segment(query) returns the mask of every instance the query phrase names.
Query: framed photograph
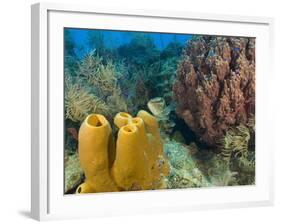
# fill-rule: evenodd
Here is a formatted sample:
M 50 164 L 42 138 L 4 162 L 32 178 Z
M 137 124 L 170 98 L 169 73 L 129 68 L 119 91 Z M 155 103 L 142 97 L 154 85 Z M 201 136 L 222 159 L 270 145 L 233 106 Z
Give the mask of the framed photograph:
M 271 119 L 267 93 L 272 75 L 273 19 L 269 18 L 178 12 L 113 9 L 98 9 L 94 7 L 41 3 L 32 5 L 32 191 L 31 207 L 32 217 L 39 220 L 122 215 L 141 213 L 180 211 L 199 209 L 269 205 L 273 203 L 273 166 L 270 127 Z

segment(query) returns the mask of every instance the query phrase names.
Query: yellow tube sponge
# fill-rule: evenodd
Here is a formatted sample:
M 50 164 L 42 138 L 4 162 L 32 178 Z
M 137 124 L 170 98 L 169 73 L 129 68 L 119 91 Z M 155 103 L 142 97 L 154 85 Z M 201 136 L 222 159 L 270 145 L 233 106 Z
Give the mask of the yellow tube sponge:
M 141 142 L 141 135 L 140 131 L 136 126 L 132 124 L 128 124 L 120 128 L 118 133 L 118 137 L 116 147 L 116 157 L 113 166 L 112 171 L 112 175 L 116 183 L 121 189 L 126 190 L 134 190 L 149 189 L 149 170 L 148 163 L 143 146 L 143 142 Z
M 125 112 L 120 112 L 117 114 L 116 115 L 114 119 L 114 124 L 119 128 L 120 128 L 126 125 L 131 121 L 132 117 L 131 115 Z
M 81 166 L 84 171 L 86 179 L 76 190 L 77 193 L 84 193 L 118 191 L 141 190 L 165 188 L 163 177 L 168 175 L 169 171 L 169 166 L 163 151 L 163 144 L 161 139 L 157 121 L 152 115 L 145 111 L 140 111 L 137 117 L 132 117 L 130 114 L 123 112 L 118 113 L 114 119 L 114 123 L 119 129 L 116 144 L 112 136 L 112 131 L 109 123 L 104 116 L 97 114 L 89 115 L 80 127 L 78 139 L 79 143 L 79 157 Z
M 160 179 L 162 178 L 161 175 L 166 176 L 168 175 L 170 170 L 167 158 L 166 157 L 163 150 L 163 143 L 161 139 L 158 123 L 155 117 L 149 113 L 143 110 L 142 110 L 138 112 L 137 116 L 141 118 L 144 121 L 148 137 L 149 137 L 149 144 L 154 152 L 152 153 L 154 156 L 152 163 L 153 170 L 154 182 L 156 184 L 156 188 L 160 188 L 158 184 Z
M 148 172 L 146 169 L 145 172 L 147 173 L 146 178 L 147 178 L 143 185 L 138 185 L 142 189 L 152 189 L 163 188 L 163 176 L 167 176 L 169 172 L 169 165 L 163 151 L 163 144 L 161 139 L 159 130 L 158 123 L 155 117 L 145 111 L 140 111 L 137 117 L 133 118 L 130 114 L 122 112 L 118 113 L 115 117 L 114 122 L 117 127 L 121 128 L 120 131 L 122 130 L 122 125 L 132 125 L 137 127 L 138 133 L 135 135 L 138 136 L 137 140 L 136 145 L 129 146 L 132 147 L 131 151 L 135 153 L 136 150 L 140 150 L 144 155 L 145 164 L 148 166 Z M 117 170 L 122 170 L 118 166 L 122 166 L 123 162 L 116 163 L 118 159 L 117 156 L 114 165 L 115 172 L 113 172 L 113 176 L 119 187 L 125 187 L 120 185 L 121 181 L 119 183 L 116 179 Z M 120 136 L 118 135 L 117 147 L 116 152 L 118 155 L 122 150 L 122 154 L 125 153 L 119 146 L 118 148 L 118 143 Z M 130 151 L 126 151 L 127 154 Z M 122 175 L 126 175 L 124 172 Z M 134 179 L 132 175 L 131 179 Z M 134 163 L 137 162 L 133 160 Z M 134 182 L 133 180 L 130 182 Z
M 79 158 L 81 166 L 84 171 L 86 177 L 85 182 L 78 187 L 76 191 L 78 193 L 106 192 L 118 191 L 118 189 L 110 175 L 109 168 L 109 157 L 108 153 L 110 142 L 112 142 L 112 138 L 111 133 L 112 131 L 109 123 L 104 116 L 97 114 L 90 114 L 85 120 L 82 124 L 79 131 L 78 142 Z

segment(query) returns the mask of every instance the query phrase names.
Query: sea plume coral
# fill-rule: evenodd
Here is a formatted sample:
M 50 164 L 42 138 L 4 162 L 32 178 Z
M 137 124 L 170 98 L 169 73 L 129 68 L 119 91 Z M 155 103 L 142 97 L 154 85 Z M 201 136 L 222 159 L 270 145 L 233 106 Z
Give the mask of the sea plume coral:
M 85 57 L 79 64 L 78 66 L 79 68 L 77 72 L 78 76 L 84 79 L 88 82 L 89 85 L 93 85 L 93 87 L 95 87 L 98 94 L 109 95 L 117 88 L 117 72 L 116 72 L 114 64 L 110 61 L 106 63 L 103 63 L 103 59 L 94 53 L 96 52 L 94 51 L 85 56 Z
M 177 103 L 176 112 L 195 133 L 201 140 L 211 146 L 217 145 L 219 140 L 226 132 L 230 128 L 242 124 L 247 125 L 248 121 L 254 116 L 255 112 L 255 38 L 231 37 L 198 36 L 189 41 L 182 59 L 178 66 L 177 73 L 177 78 L 173 87 L 174 96 Z
M 108 115 L 112 118 L 114 114 L 120 111 L 127 111 L 127 104 L 124 98 L 119 84 L 122 74 L 118 71 L 117 66 L 110 60 L 106 61 L 95 53 L 95 50 L 84 57 L 78 64 L 77 75 L 78 79 L 81 79 L 83 83 L 83 86 L 87 86 L 91 91 L 92 94 L 96 96 L 99 100 L 105 102 L 103 103 L 107 105 L 109 114 L 105 112 L 105 115 Z
M 243 157 L 244 159 L 247 157 L 248 149 L 248 145 L 250 138 L 250 132 L 249 130 L 246 126 L 242 125 L 237 126 L 239 127 L 229 129 L 226 133 L 226 134 L 222 139 L 221 141 L 222 145 L 222 149 L 221 153 L 225 160 L 228 161 L 230 160 L 231 156 L 236 157 L 234 158 Z
M 72 82 L 70 78 L 66 78 L 65 81 L 65 114 L 66 118 L 71 120 L 75 122 L 80 122 L 84 120 L 86 116 L 90 113 L 94 113 L 94 112 L 106 114 L 108 113 L 108 108 L 104 101 L 92 94 L 85 88 L 81 87 L 78 83 L 74 84 Z
M 250 128 L 243 125 L 239 125 L 238 127 L 232 128 L 227 131 L 225 136 L 221 139 L 221 147 L 222 149 L 219 155 L 222 159 L 227 165 L 229 169 L 238 174 L 236 178 L 239 185 L 255 184 L 255 152 L 249 146 L 251 142 L 250 139 L 254 138 L 251 134 L 251 129 L 254 129 L 254 125 L 251 120 L 249 124 Z

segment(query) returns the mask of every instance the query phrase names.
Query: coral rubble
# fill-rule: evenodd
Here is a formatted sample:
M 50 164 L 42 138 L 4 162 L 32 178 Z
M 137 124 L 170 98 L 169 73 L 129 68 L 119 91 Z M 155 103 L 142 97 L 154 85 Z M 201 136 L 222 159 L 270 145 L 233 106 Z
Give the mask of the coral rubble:
M 192 151 L 193 149 L 191 145 L 187 146 L 181 143 L 174 141 L 166 141 L 164 145 L 165 152 L 168 158 L 171 165 L 171 170 L 169 176 L 167 176 L 167 187 L 170 189 L 182 188 L 193 187 L 205 187 L 212 186 L 207 177 L 207 175 L 202 172 L 198 167 L 198 160 L 192 156 Z
M 234 37 L 198 36 L 189 41 L 182 59 L 178 66 L 177 73 L 177 78 L 173 87 L 174 96 L 177 103 L 176 112 L 196 134 L 201 140 L 211 146 L 217 145 L 219 140 L 226 132 L 229 128 L 242 124 L 247 125 L 248 121 L 254 116 L 255 112 L 255 42 L 254 38 Z
M 187 145 L 171 140 L 166 140 L 164 143 L 164 150 L 170 163 L 170 174 L 166 177 L 167 181 L 167 186 L 169 189 L 193 187 L 201 187 L 224 186 L 246 185 L 255 184 L 255 177 L 254 154 L 253 152 L 249 152 L 247 157 L 232 158 L 231 160 L 226 160 L 222 153 L 218 154 L 210 150 L 204 150 L 200 149 L 193 143 Z
M 81 169 L 79 159 L 77 153 L 72 154 L 71 151 L 67 150 L 65 150 L 65 155 L 64 159 L 65 163 L 64 162 L 65 170 L 65 176 L 64 174 L 65 182 L 65 192 L 67 192 L 74 191 L 75 189 L 83 179 L 83 170 Z

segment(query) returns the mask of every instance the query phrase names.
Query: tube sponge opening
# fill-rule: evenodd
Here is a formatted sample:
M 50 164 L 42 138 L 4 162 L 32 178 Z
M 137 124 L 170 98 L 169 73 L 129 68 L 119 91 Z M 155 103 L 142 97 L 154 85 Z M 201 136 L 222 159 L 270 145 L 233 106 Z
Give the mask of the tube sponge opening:
M 137 126 L 142 124 L 143 122 L 143 120 L 141 118 L 137 117 L 136 117 L 132 119 L 132 123 L 135 125 L 137 125 Z
M 88 125 L 92 127 L 100 127 L 106 124 L 107 122 L 105 118 L 106 117 L 104 117 L 101 115 L 95 114 L 91 114 L 93 115 L 89 115 L 86 119 L 87 126 Z
M 129 114 L 125 112 L 120 112 L 115 116 L 114 120 L 114 124 L 119 128 L 123 127 L 123 126 L 127 125 L 132 118 L 133 117 Z
M 80 184 L 76 190 L 77 195 L 78 194 L 87 193 L 93 193 L 94 191 L 91 186 L 87 183 L 84 183 Z
M 127 125 L 123 127 L 122 128 L 124 132 L 132 133 L 137 131 L 136 127 L 132 125 Z
M 124 118 L 131 118 L 131 115 L 125 112 L 120 112 L 119 115 Z

